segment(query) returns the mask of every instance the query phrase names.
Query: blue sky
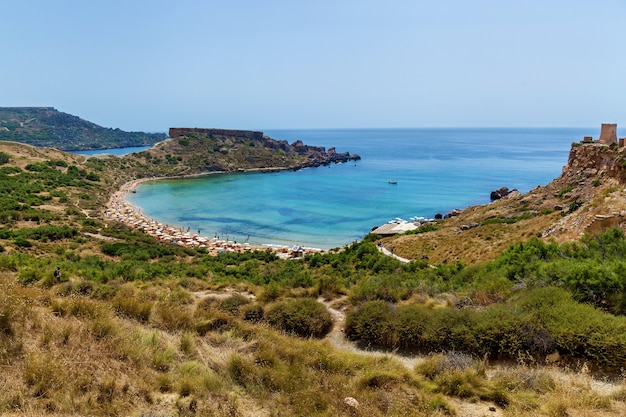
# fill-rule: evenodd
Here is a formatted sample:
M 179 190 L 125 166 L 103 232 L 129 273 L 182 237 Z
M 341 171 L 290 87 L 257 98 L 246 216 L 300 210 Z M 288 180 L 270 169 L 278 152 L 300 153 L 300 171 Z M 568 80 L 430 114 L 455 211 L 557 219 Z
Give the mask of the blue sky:
M 545 127 L 599 127 L 602 122 L 626 125 L 626 1 L 530 0 L 525 1 L 463 0 L 331 0 L 304 1 L 270 0 L 176 0 L 21 0 L 4 2 L 1 15 L 0 106 L 51 106 L 107 127 L 135 130 L 163 131 L 172 126 L 237 128 L 244 129 L 373 127 Z

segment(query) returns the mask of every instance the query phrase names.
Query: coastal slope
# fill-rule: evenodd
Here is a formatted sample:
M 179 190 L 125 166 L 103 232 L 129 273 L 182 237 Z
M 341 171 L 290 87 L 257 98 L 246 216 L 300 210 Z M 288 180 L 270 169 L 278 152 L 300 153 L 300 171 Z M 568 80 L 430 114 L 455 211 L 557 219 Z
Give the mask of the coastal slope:
M 470 264 L 492 260 L 511 245 L 536 237 L 559 243 L 576 240 L 586 233 L 599 232 L 613 226 L 623 227 L 626 219 L 626 193 L 624 189 L 626 182 L 626 148 L 596 143 L 573 143 L 568 160 L 560 176 L 545 186 L 539 186 L 523 195 L 515 191 L 503 198 L 486 205 L 468 207 L 463 210 L 456 210 L 444 220 L 415 232 L 382 239 L 383 244 L 399 256 L 410 259 L 428 258 L 431 262 L 460 261 Z
M 52 147 L 66 151 L 87 150 L 141 146 L 149 146 L 166 138 L 166 133 L 127 132 L 119 129 L 106 128 L 73 115 L 59 111 L 51 107 L 0 107 L 0 140 L 11 141 L 42 147 Z

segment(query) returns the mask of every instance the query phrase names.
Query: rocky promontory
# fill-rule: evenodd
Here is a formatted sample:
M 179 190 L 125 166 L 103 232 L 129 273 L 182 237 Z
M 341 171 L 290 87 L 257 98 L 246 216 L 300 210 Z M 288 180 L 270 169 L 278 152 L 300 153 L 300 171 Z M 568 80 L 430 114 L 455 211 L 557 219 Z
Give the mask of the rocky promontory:
M 125 156 L 124 159 L 130 160 L 140 168 L 137 177 L 197 175 L 219 172 L 263 171 L 298 169 L 359 160 L 360 156 L 347 151 L 339 152 L 333 147 L 327 150 L 323 147 L 306 145 L 299 139 L 290 144 L 287 140 L 275 140 L 258 131 L 206 128 L 171 128 L 169 131 L 170 137 L 145 151 Z

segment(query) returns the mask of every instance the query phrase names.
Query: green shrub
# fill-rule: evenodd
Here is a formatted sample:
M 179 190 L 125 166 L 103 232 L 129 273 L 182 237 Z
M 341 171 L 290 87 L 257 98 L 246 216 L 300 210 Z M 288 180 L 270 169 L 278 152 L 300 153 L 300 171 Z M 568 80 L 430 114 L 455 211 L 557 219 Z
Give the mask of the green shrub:
M 540 325 L 533 323 L 532 316 L 521 311 L 516 311 L 513 307 L 505 305 L 493 305 L 485 309 L 482 314 L 477 315 L 477 321 L 475 327 L 475 331 L 480 347 L 478 354 L 489 354 L 489 358 L 496 359 L 500 357 L 507 358 L 515 357 L 521 352 L 528 352 L 532 350 L 536 353 L 546 354 L 553 351 L 554 345 L 550 342 L 551 338 L 543 333 Z
M 428 350 L 433 351 L 445 349 L 466 352 L 474 352 L 479 348 L 479 344 L 475 330 L 477 321 L 477 312 L 470 309 L 438 308 L 433 310 L 430 316 L 425 321 L 420 345 Z
M 559 191 L 558 196 L 560 198 L 561 198 L 566 194 L 572 191 L 577 187 L 575 186 L 569 186 Z
M 390 275 L 376 275 L 362 278 L 358 283 L 351 288 L 351 300 L 356 301 L 385 300 L 384 301 L 394 302 L 409 298 L 413 292 L 412 282 L 408 280 L 405 276 L 398 274 Z M 377 266 L 373 265 L 374 269 Z
M 91 172 L 85 176 L 85 179 L 95 182 L 100 181 L 100 176 L 92 172 Z
M 494 218 L 488 219 L 482 222 L 482 225 L 499 224 L 513 224 L 523 220 L 527 220 L 533 218 L 533 215 L 529 213 L 526 213 L 520 216 L 519 216 L 503 218 Z
M 584 202 L 580 200 L 576 200 L 571 203 L 570 204 L 566 213 L 564 214 L 566 215 L 570 214 L 574 212 L 580 208 L 584 203 Z
M 276 303 L 267 308 L 265 314 L 265 319 L 270 325 L 286 332 L 294 334 L 301 337 L 314 337 L 319 338 L 325 336 L 331 329 L 333 324 L 331 315 L 323 305 L 312 299 L 308 298 L 300 298 Z
M 119 287 L 105 284 L 101 284 L 96 287 L 95 288 L 91 295 L 92 298 L 102 300 L 109 300 L 113 298 L 117 293 L 119 291 Z
M 542 338 L 548 340 L 549 346 L 560 352 L 576 357 L 582 357 L 592 361 L 603 368 L 618 369 L 626 364 L 626 317 L 614 317 L 589 305 L 577 303 L 568 292 L 562 289 L 552 287 L 535 289 L 525 294 L 515 301 L 513 308 L 527 314 L 532 320 L 524 330 L 529 332 L 535 347 L 535 353 L 543 353 L 535 345 L 541 346 L 545 344 Z
M 22 285 L 29 285 L 39 281 L 42 277 L 38 271 L 32 268 L 24 268 L 19 271 L 17 277 L 17 281 Z
M 395 347 L 397 341 L 397 337 L 393 321 L 395 313 L 395 309 L 393 305 L 384 301 L 370 301 L 365 303 L 347 315 L 345 325 L 345 332 L 347 337 L 352 340 L 358 340 L 370 345 Z
M 19 247 L 21 247 L 28 248 L 33 246 L 32 242 L 20 236 L 19 236 L 14 239 L 14 244 Z
M 74 238 L 78 233 L 78 229 L 70 227 L 66 225 L 60 226 L 45 225 L 36 228 L 24 230 L 22 234 L 30 238 L 37 240 L 53 241 L 63 239 Z

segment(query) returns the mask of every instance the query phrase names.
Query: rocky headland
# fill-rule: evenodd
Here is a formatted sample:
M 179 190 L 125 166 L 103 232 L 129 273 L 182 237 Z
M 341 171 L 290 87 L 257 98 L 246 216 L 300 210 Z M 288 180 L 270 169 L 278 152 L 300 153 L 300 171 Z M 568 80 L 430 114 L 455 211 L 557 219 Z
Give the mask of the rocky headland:
M 306 145 L 300 139 L 290 144 L 287 140 L 275 140 L 257 131 L 192 128 L 172 128 L 168 139 L 154 145 L 151 149 L 125 156 L 122 160 L 133 165 L 135 178 L 194 176 L 216 173 L 229 173 L 236 172 L 292 170 L 346 162 L 360 159 L 360 156 L 347 151 L 339 153 L 333 146 L 327 150 L 323 147 Z
M 567 164 L 563 168 L 561 175 L 547 185 L 539 186 L 525 194 L 503 187 L 492 194 L 493 200 L 490 204 L 457 210 L 423 233 L 406 234 L 383 239 L 383 244 L 400 256 L 409 259 L 420 259 L 427 256 L 432 262 L 449 261 L 462 261 L 470 264 L 493 259 L 511 245 L 535 237 L 560 243 L 578 239 L 585 233 L 593 233 L 617 226 L 626 229 L 626 147 L 596 142 L 584 143 L 576 142 L 572 144 Z

